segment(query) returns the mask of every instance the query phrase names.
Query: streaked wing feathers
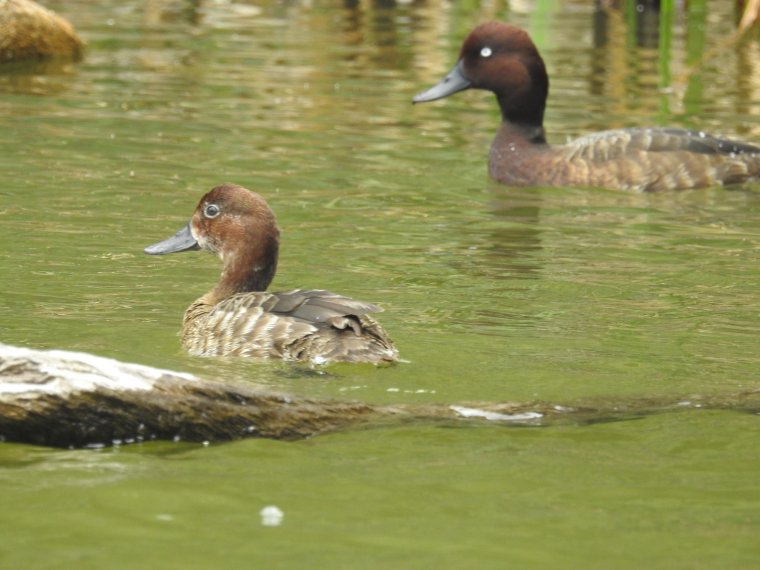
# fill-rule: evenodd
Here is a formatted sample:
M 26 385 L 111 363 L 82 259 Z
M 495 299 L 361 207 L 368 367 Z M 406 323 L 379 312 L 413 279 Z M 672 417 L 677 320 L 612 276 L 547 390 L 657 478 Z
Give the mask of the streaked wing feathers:
M 570 142 L 564 146 L 569 158 L 583 158 L 595 160 L 609 160 L 640 151 L 656 152 L 685 151 L 703 154 L 724 155 L 760 154 L 760 148 L 750 144 L 714 136 L 703 132 L 674 128 L 632 128 L 604 131 L 584 136 Z
M 394 361 L 397 357 L 397 351 L 385 332 L 367 313 L 380 311 L 376 306 L 321 290 L 294 290 L 280 293 L 250 292 L 234 295 L 215 304 L 207 304 L 202 297 L 186 311 L 182 334 L 184 346 L 193 354 L 207 356 L 230 356 L 275 357 L 298 360 L 330 360 L 377 363 Z

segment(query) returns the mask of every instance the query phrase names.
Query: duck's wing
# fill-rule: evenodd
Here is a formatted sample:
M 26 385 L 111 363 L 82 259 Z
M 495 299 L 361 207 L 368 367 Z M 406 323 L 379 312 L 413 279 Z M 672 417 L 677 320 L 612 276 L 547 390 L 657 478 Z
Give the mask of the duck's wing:
M 361 335 L 366 329 L 365 323 L 375 322 L 365 317 L 370 313 L 383 311 L 378 306 L 333 293 L 325 290 L 308 290 L 296 289 L 291 291 L 279 292 L 243 293 L 232 297 L 217 306 L 214 311 L 238 315 L 240 319 L 247 320 L 255 316 L 263 321 L 277 320 L 282 321 L 278 328 L 288 328 L 282 332 L 292 335 L 307 335 L 316 331 L 321 327 L 353 330 L 356 335 Z
M 359 301 L 324 290 L 306 290 L 297 289 L 289 291 L 274 293 L 261 305 L 267 311 L 284 316 L 288 316 L 311 323 L 329 323 L 331 319 L 338 317 L 353 316 L 357 317 L 374 312 L 382 312 L 381 308 L 369 303 Z
M 377 364 L 396 361 L 398 353 L 392 341 L 384 330 L 369 314 L 383 311 L 380 307 L 323 290 L 297 290 L 275 293 L 265 304 L 269 314 L 285 317 L 284 320 L 307 324 L 317 329 L 314 334 L 292 343 L 288 348 L 293 357 L 299 360 L 311 360 L 317 362 L 333 361 L 366 362 Z
M 631 128 L 598 132 L 578 138 L 568 143 L 563 147 L 568 159 L 579 158 L 598 161 L 611 160 L 642 151 L 651 152 L 668 152 L 681 151 L 698 154 L 734 156 L 741 155 L 760 155 L 760 147 L 746 143 L 716 136 L 700 131 L 676 128 Z

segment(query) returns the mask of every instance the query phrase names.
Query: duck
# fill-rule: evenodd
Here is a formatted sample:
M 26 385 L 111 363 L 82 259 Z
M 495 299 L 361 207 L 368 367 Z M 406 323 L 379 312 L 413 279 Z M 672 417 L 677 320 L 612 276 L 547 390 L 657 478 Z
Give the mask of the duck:
M 490 177 L 502 184 L 513 186 L 587 187 L 650 192 L 708 187 L 741 183 L 760 176 L 760 147 L 746 142 L 727 139 L 700 131 L 666 127 L 630 128 L 603 131 L 578 138 L 564 145 L 551 145 L 547 143 L 543 122 L 549 87 L 549 79 L 542 57 L 527 32 L 513 25 L 492 21 L 477 26 L 464 40 L 456 65 L 440 82 L 415 96 L 412 103 L 435 101 L 468 89 L 479 89 L 494 92 L 501 112 L 501 125 L 492 143 L 488 160 Z
M 378 306 L 319 289 L 295 289 L 283 292 L 266 292 L 277 269 L 280 231 L 274 213 L 262 196 L 239 185 L 226 183 L 212 189 L 201 198 L 189 222 L 173 236 L 145 248 L 144 253 L 158 255 L 203 249 L 218 256 L 224 262 L 221 277 L 213 288 L 190 305 L 184 315 L 181 333 L 182 346 L 193 356 L 233 356 L 303 361 L 319 364 L 346 362 L 382 364 L 398 361 L 398 351 L 385 331 L 369 314 L 381 311 Z

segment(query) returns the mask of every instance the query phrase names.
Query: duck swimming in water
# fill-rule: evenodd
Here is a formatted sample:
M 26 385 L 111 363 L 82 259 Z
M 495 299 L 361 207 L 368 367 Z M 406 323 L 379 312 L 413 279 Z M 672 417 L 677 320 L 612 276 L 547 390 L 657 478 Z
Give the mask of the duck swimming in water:
M 544 63 L 529 35 L 519 28 L 499 22 L 489 22 L 476 27 L 464 41 L 458 62 L 450 73 L 436 85 L 414 97 L 413 103 L 433 101 L 470 88 L 489 90 L 495 94 L 501 110 L 502 124 L 492 144 L 489 159 L 489 175 L 499 182 L 514 186 L 593 187 L 642 191 L 676 190 L 738 183 L 760 176 L 760 146 L 713 136 L 700 131 L 672 128 L 632 128 L 604 131 L 579 138 L 565 145 L 555 146 L 547 144 L 543 124 L 549 82 Z
M 369 313 L 381 311 L 380 307 L 322 290 L 294 290 L 276 293 L 265 292 L 275 274 L 279 247 L 279 232 L 274 213 L 260 195 L 234 184 L 222 184 L 204 195 L 187 225 L 170 238 L 145 248 L 146 253 L 156 255 L 203 249 L 218 255 L 224 264 L 220 280 L 214 288 L 190 305 L 185 313 L 181 332 L 182 344 L 192 355 L 264 357 L 322 363 L 340 361 L 380 364 L 396 361 L 398 354 L 391 339 Z

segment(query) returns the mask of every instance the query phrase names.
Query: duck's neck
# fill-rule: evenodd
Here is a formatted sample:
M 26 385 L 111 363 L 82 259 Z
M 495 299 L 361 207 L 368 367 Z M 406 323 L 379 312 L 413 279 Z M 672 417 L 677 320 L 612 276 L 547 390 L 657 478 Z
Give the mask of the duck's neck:
M 522 144 L 541 145 L 547 144 L 545 136 L 545 132 L 542 124 L 512 122 L 507 118 L 503 117 L 501 127 L 497 136 L 505 144 L 510 142 Z
M 278 239 L 272 236 L 257 239 L 254 243 L 249 243 L 246 248 L 227 252 L 223 255 L 224 267 L 220 280 L 213 292 L 215 298 L 225 298 L 236 293 L 265 291 L 273 279 L 276 272 L 278 253 Z
M 543 125 L 544 115 L 549 89 L 549 81 L 543 62 L 536 52 L 531 64 L 525 65 L 530 78 L 527 88 L 514 89 L 499 85 L 494 91 L 500 108 L 503 126 L 501 130 L 508 130 L 525 141 L 535 144 L 547 144 Z

